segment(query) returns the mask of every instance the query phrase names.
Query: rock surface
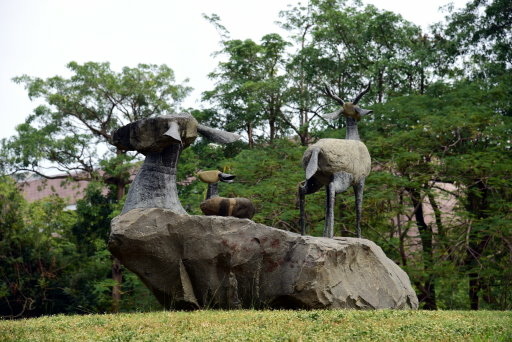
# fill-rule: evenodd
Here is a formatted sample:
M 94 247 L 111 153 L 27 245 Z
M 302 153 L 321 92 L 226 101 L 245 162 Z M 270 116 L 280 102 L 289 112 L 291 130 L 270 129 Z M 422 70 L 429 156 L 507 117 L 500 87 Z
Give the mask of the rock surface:
M 369 240 L 352 238 L 324 238 L 305 236 L 269 227 L 246 219 L 212 216 L 193 216 L 178 214 L 166 209 L 153 208 L 149 209 L 134 209 L 112 220 L 109 249 L 126 267 L 138 275 L 166 308 L 188 309 L 211 308 L 341 308 L 375 309 L 380 308 L 417 309 L 418 301 L 406 273 L 388 258 L 379 247 Z

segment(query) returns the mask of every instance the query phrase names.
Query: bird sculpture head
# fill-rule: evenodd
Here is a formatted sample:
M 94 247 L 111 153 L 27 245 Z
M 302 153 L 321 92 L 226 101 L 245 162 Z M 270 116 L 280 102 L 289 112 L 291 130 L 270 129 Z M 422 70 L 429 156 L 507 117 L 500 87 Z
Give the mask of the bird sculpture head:
M 197 173 L 198 178 L 203 182 L 206 183 L 211 184 L 219 182 L 232 183 L 234 180 L 235 176 L 230 174 L 223 173 L 217 170 L 212 170 L 208 171 L 202 171 Z
M 113 136 L 113 144 L 124 151 L 135 150 L 143 154 L 163 151 L 167 147 L 172 144 L 181 144 L 182 148 L 186 148 L 193 143 L 199 134 L 211 141 L 222 144 L 230 143 L 239 140 L 240 136 L 236 134 L 212 128 L 199 124 L 193 116 L 187 113 L 181 113 L 147 118 L 132 122 L 114 131 Z

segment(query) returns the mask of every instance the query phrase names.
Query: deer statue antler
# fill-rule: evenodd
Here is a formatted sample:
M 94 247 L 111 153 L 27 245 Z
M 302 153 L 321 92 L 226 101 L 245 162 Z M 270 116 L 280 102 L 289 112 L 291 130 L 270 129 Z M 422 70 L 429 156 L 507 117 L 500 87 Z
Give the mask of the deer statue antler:
M 338 96 L 336 95 L 330 86 L 325 83 L 324 84 L 324 94 L 329 97 L 333 99 L 341 105 L 343 106 L 345 102 Z
M 355 106 L 363 96 L 370 90 L 371 86 L 371 81 L 370 81 L 367 86 L 360 94 L 356 96 L 352 102 Z

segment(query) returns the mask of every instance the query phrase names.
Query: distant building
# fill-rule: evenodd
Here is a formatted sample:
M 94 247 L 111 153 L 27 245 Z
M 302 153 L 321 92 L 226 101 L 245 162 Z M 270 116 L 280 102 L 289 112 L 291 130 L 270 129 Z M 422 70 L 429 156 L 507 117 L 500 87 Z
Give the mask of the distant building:
M 19 182 L 20 188 L 24 197 L 29 203 L 52 195 L 56 195 L 65 200 L 68 205 L 67 205 L 66 209 L 71 210 L 75 210 L 77 201 L 84 197 L 84 192 L 89 182 L 87 181 L 75 181 L 63 179 L 47 179 L 34 175 L 33 175 Z

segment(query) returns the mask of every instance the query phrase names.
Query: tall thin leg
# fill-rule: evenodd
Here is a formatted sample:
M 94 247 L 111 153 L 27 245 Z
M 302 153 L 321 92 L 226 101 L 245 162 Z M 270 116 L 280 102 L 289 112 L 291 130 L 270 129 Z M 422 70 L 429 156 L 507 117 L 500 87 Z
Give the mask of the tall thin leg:
M 305 235 L 306 234 L 305 215 L 305 189 L 303 184 L 299 184 L 298 191 L 299 201 L 300 217 L 299 222 L 301 231 L 301 235 Z
M 362 237 L 360 224 L 362 213 L 363 193 L 364 191 L 365 179 L 360 180 L 356 185 L 354 185 L 356 213 L 356 229 L 357 237 L 360 238 Z
M 323 236 L 331 238 L 334 236 L 334 210 L 335 194 L 336 196 L 334 183 L 331 181 L 326 187 L 326 205 L 325 224 Z
M 299 200 L 300 216 L 299 222 L 302 236 L 306 234 L 306 230 L 305 207 L 305 195 L 314 193 L 321 189 L 322 185 L 313 178 L 311 178 L 299 184 L 298 191 Z

